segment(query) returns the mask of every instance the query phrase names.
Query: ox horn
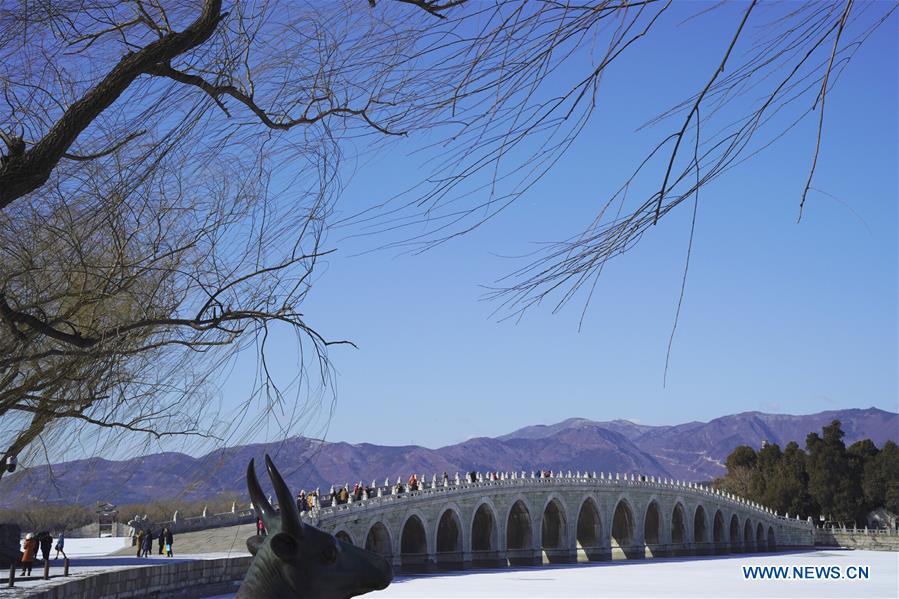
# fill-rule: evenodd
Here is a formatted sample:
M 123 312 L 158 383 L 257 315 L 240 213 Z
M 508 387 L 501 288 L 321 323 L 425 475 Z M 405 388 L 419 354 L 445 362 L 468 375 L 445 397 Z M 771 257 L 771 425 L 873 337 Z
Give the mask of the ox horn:
M 303 524 L 300 519 L 299 513 L 293 497 L 288 487 L 270 457 L 266 454 L 265 459 L 267 469 L 277 497 L 280 511 L 282 530 L 291 534 L 298 538 L 302 538 L 303 534 Z
M 275 510 L 264 494 L 257 478 L 254 465 L 254 459 L 251 459 L 248 465 L 246 476 L 249 494 L 254 507 L 260 515 L 267 529 L 270 527 L 272 517 L 275 515 Z

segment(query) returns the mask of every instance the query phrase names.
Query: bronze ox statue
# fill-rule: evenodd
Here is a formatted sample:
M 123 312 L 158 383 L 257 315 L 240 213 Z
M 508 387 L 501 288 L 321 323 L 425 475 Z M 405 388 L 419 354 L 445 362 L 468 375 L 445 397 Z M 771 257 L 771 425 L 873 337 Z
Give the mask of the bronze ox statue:
M 357 547 L 317 528 L 303 523 L 289 489 L 268 455 L 265 455 L 266 467 L 277 497 L 280 512 L 276 511 L 263 493 L 255 473 L 254 460 L 250 460 L 247 471 L 248 490 L 254 507 L 262 519 L 269 535 L 252 537 L 247 540 L 248 548 L 254 559 L 236 595 L 236 599 L 343 599 L 386 588 L 392 580 L 392 569 L 390 563 L 380 555 Z

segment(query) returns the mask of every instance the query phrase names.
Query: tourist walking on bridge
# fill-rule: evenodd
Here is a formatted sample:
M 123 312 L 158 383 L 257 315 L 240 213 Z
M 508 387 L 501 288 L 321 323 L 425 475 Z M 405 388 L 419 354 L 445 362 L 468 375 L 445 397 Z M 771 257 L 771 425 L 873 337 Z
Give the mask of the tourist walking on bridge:
M 160 556 L 163 555 L 164 550 L 165 540 L 164 542 L 165 533 L 168 529 L 165 526 L 158 537 L 158 553 Z
M 170 528 L 166 528 L 164 532 L 165 546 L 166 553 L 166 557 L 173 557 L 173 533 Z
M 138 531 L 136 538 L 136 557 L 140 558 L 143 546 L 143 542 L 146 532 L 142 529 Z

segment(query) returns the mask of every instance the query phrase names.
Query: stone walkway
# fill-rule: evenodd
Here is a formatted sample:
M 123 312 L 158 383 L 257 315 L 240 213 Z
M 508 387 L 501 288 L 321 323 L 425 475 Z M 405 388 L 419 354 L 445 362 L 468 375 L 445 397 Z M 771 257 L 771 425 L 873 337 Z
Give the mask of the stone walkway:
M 7 586 L 8 576 L 8 569 L 0 570 L 0 599 L 23 598 L 34 592 L 75 579 L 88 577 L 105 571 L 152 566 L 170 563 L 244 556 L 249 555 L 245 543 L 246 538 L 255 534 L 255 524 L 244 525 L 183 534 L 176 537 L 175 548 L 178 553 L 172 559 L 157 555 L 147 558 L 139 558 L 135 556 L 136 549 L 128 546 L 106 555 L 84 555 L 70 558 L 69 578 L 63 577 L 63 560 L 51 560 L 50 580 L 43 580 L 43 564 L 36 563 L 31 576 L 23 579 L 17 576 L 15 586 L 12 590 Z
M 218 528 L 192 532 L 175 535 L 173 545 L 174 552 L 176 557 L 185 554 L 203 554 L 208 553 L 225 554 L 233 557 L 248 555 L 246 540 L 256 534 L 256 523 L 248 523 L 242 525 Z M 128 546 L 112 554 L 118 556 L 134 556 L 137 548 Z M 154 539 L 153 546 L 154 559 L 159 560 L 165 560 L 166 558 L 158 556 L 158 544 Z
M 21 579 L 17 577 L 15 587 L 11 589 L 7 586 L 8 576 L 8 570 L 2 570 L 3 579 L 0 583 L 0 599 L 7 599 L 28 597 L 31 592 L 79 578 L 83 578 L 103 572 L 122 569 L 137 568 L 158 565 L 165 563 L 172 563 L 230 557 L 227 553 L 208 553 L 206 554 L 186 554 L 177 558 L 154 558 L 140 559 L 135 557 L 113 556 L 106 556 L 75 558 L 70 560 L 70 574 L 68 578 L 63 577 L 63 570 L 62 559 L 50 566 L 50 580 L 43 580 L 43 566 L 34 569 L 31 577 Z

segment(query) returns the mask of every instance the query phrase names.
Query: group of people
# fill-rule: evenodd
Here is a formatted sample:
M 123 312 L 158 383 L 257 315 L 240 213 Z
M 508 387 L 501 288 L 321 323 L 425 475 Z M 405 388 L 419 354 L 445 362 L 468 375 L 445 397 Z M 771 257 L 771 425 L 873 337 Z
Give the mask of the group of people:
M 136 557 L 149 557 L 152 553 L 152 545 L 155 538 L 158 542 L 158 554 L 168 557 L 173 557 L 173 533 L 171 529 L 166 526 L 162 530 L 157 537 L 152 529 L 142 529 L 137 532 L 134 542 L 137 548 Z
M 353 485 L 352 490 L 348 489 L 347 486 L 332 486 L 329 493 L 320 500 L 318 489 L 307 493 L 304 489 L 299 491 L 296 496 L 296 505 L 299 512 L 306 512 L 315 509 L 317 505 L 323 507 L 346 504 L 352 496 L 353 501 L 359 501 L 375 496 L 378 491 L 377 487 L 364 485 L 361 481 Z M 386 486 L 388 491 L 397 494 L 417 491 L 425 487 L 414 472 L 409 477 L 405 483 L 399 478 L 395 486 Z M 500 472 L 491 472 L 484 475 L 485 480 L 500 480 Z M 478 472 L 470 471 L 465 476 L 471 482 L 478 482 Z M 443 472 L 442 481 L 445 486 L 451 482 L 448 472 Z M 551 471 L 540 471 L 540 477 L 552 477 Z M 257 532 L 262 535 L 264 528 L 260 518 Z
M 351 491 L 345 486 L 338 488 L 332 486 L 330 492 L 321 505 L 325 507 L 332 505 L 341 505 L 347 503 L 351 496 L 355 502 L 373 497 L 377 494 L 378 488 L 374 486 L 369 486 L 360 481 L 354 485 Z M 412 473 L 404 484 L 400 478 L 394 487 L 387 486 L 388 493 L 392 488 L 393 493 L 398 494 L 417 491 L 424 487 L 417 475 Z M 315 501 L 318 497 L 318 491 L 306 493 L 304 489 L 297 494 L 296 502 L 300 512 L 312 510 L 315 506 Z M 442 478 L 444 485 L 448 484 L 450 479 L 448 473 L 444 471 Z M 476 473 L 472 471 L 470 475 L 473 482 Z
M 355 483 L 351 491 L 346 486 L 338 487 L 332 486 L 328 494 L 322 502 L 318 489 L 307 493 L 304 489 L 300 490 L 296 497 L 296 504 L 298 509 L 301 513 L 315 509 L 316 505 L 326 507 L 333 505 L 341 505 L 349 502 L 350 496 L 355 501 L 359 501 L 375 495 L 376 490 L 374 487 L 368 486 L 361 482 Z
M 375 496 L 377 492 L 377 488 L 374 486 L 370 486 L 366 485 L 360 481 L 354 485 L 353 496 L 354 496 L 354 500 L 359 501 Z
M 296 497 L 296 506 L 301 513 L 313 510 L 318 506 L 323 507 L 346 504 L 352 496 L 354 501 L 360 501 L 377 495 L 378 487 L 368 486 L 360 481 L 349 490 L 346 486 L 332 486 L 329 493 L 319 501 L 319 489 L 307 493 L 304 489 L 299 491 Z M 405 483 L 399 478 L 394 486 L 385 483 L 387 491 L 396 494 L 417 491 L 425 487 L 414 472 L 408 478 Z M 503 475 L 499 472 L 488 472 L 483 475 L 483 480 L 494 481 L 501 480 Z M 478 482 L 481 477 L 476 470 L 465 473 L 465 479 L 472 483 Z M 554 474 L 549 470 L 538 470 L 537 475 L 541 478 L 551 478 Z M 444 486 L 450 484 L 450 476 L 445 470 L 441 478 Z M 260 531 L 264 528 L 260 522 Z M 458 474 L 456 474 L 456 481 L 458 481 Z
M 313 510 L 319 497 L 319 492 L 317 489 L 308 493 L 303 489 L 297 494 L 296 501 L 297 508 L 300 513 Z
M 394 490 L 395 494 L 400 494 L 409 491 L 411 492 L 419 490 L 421 486 L 417 475 L 413 473 L 408 479 L 406 485 L 403 485 L 402 481 L 398 480 Z
M 40 551 L 44 562 L 48 562 L 54 538 L 48 531 L 42 531 L 37 534 L 31 533 L 26 534 L 23 544 L 21 557 L 22 571 L 21 576 L 31 575 L 34 561 L 37 560 L 38 551 Z M 55 559 L 59 558 L 60 552 L 66 558 L 64 550 L 64 532 L 60 531 L 58 535 L 55 547 L 56 551 Z

